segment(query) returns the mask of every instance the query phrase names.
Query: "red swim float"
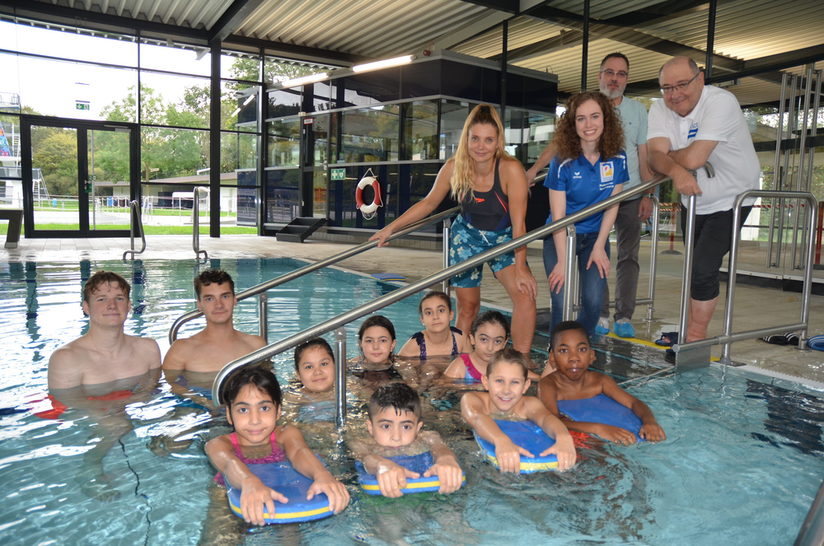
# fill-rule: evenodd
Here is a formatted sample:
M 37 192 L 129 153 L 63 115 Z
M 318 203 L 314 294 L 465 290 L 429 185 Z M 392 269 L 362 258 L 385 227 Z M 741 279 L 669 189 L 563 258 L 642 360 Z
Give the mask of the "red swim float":
M 371 218 L 377 210 L 382 204 L 380 185 L 378 179 L 373 176 L 364 176 L 358 183 L 355 194 L 356 206 L 367 219 Z M 369 204 L 365 204 L 363 198 L 363 189 L 369 186 L 372 187 L 374 194 L 373 201 Z

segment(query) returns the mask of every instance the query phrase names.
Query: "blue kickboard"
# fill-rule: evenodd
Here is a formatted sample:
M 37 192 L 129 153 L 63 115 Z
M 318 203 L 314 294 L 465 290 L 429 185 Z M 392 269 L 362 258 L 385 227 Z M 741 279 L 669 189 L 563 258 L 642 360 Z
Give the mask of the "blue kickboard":
M 312 481 L 295 470 L 289 462 L 278 463 L 258 464 L 248 464 L 249 469 L 266 485 L 282 494 L 288 499 L 288 503 L 275 502 L 275 514 L 264 513 L 266 524 L 275 524 L 311 521 L 324 518 L 333 515 L 327 496 L 321 493 L 309 500 L 305 499 Z M 231 509 L 237 516 L 242 517 L 240 506 L 240 500 L 241 490 L 228 486 L 228 501 Z
M 635 434 L 637 441 L 646 441 L 638 435 L 642 424 L 640 418 L 630 409 L 605 394 L 600 394 L 595 397 L 575 400 L 558 400 L 559 411 L 575 421 L 606 424 L 626 429 Z
M 424 473 L 434 464 L 434 460 L 430 452 L 424 452 L 417 455 L 387 457 L 393 462 L 414 472 L 419 473 L 422 477 L 407 479 L 407 487 L 400 490 L 405 494 L 439 491 L 440 483 L 438 476 L 423 477 Z M 355 464 L 361 489 L 369 495 L 381 495 L 379 484 L 376 476 L 368 473 L 359 460 Z M 465 475 L 463 480 L 465 484 Z
M 521 455 L 520 473 L 524 474 L 557 469 L 558 465 L 556 454 L 552 454 L 542 457 L 538 455 L 555 444 L 555 440 L 547 435 L 538 425 L 531 421 L 517 421 L 495 420 L 502 431 L 517 445 L 524 448 L 536 457 L 532 458 Z M 494 444 L 482 438 L 475 432 L 475 439 L 489 461 L 499 468 L 495 454 Z

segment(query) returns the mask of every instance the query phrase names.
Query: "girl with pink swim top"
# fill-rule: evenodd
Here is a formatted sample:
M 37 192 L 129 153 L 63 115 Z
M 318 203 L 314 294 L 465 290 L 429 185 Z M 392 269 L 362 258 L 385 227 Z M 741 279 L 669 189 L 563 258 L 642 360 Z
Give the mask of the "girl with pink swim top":
M 264 525 L 264 508 L 268 514 L 275 514 L 275 501 L 287 502 L 287 498 L 277 491 L 266 486 L 249 469 L 247 465 L 272 463 L 288 460 L 296 471 L 314 481 L 307 491 L 307 500 L 323 492 L 327 495 L 332 509 L 336 514 L 348 505 L 349 495 L 344 485 L 333 477 L 308 447 L 299 429 L 290 425 L 276 426 L 281 413 L 281 389 L 275 376 L 268 370 L 255 366 L 246 366 L 233 373 L 226 381 L 223 392 L 223 397 L 227 405 L 227 419 L 234 429 L 232 433 L 220 436 L 207 442 L 205 449 L 211 463 L 219 472 L 215 480 L 222 484 L 226 481 L 241 490 L 240 508 L 245 521 L 258 525 Z
M 505 317 L 498 311 L 487 311 L 477 316 L 471 326 L 468 339 L 473 348 L 471 353 L 464 353 L 455 358 L 444 373 L 444 377 L 459 379 L 463 379 L 469 382 L 480 382 L 482 375 L 486 373 L 486 367 L 496 353 L 504 348 L 509 337 L 510 329 L 509 324 Z

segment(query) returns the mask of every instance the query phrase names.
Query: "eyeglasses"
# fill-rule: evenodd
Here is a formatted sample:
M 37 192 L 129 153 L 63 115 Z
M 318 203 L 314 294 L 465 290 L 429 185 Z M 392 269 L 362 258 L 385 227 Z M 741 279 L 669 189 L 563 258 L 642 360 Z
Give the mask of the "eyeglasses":
M 699 71 L 690 79 L 688 81 L 679 83 L 672 86 L 664 86 L 660 88 L 661 95 L 667 95 L 672 93 L 676 91 L 684 91 L 698 76 L 701 72 Z
M 628 76 L 628 72 L 624 71 L 617 71 L 617 72 L 611 69 L 606 69 L 601 71 L 602 74 L 606 74 L 609 77 L 613 77 L 617 75 L 618 77 L 623 78 L 627 78 Z

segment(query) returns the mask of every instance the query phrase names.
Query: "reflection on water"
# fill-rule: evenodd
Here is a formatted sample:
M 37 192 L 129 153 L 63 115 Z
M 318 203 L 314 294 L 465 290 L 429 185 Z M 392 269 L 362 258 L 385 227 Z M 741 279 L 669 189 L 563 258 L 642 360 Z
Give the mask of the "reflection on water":
M 323 397 L 285 406 L 285 420 L 299 423 L 311 445 L 353 492 L 353 503 L 343 514 L 286 531 L 267 527 L 242 538 L 249 544 L 296 539 L 309 544 L 392 543 L 653 544 L 787 544 L 794 538 L 824 473 L 821 431 L 823 408 L 821 398 L 787 383 L 766 384 L 740 371 L 711 369 L 634 383 L 630 391 L 650 405 L 669 436 L 665 443 L 621 447 L 593 440 L 580 448 L 581 462 L 570 472 L 512 476 L 500 474 L 484 460 L 459 413 L 460 394 L 473 386 L 440 381 L 439 376 L 449 362 L 404 362 L 424 391 L 425 428 L 439 432 L 455 451 L 467 475 L 467 485 L 454 495 L 421 494 L 393 501 L 359 494 L 353 466 L 340 432 L 333 426 L 334 403 Z M 120 498 L 104 503 L 86 496 L 73 478 L 84 468 L 83 455 L 100 443 L 100 425 L 80 411 L 68 410 L 57 421 L 34 416 L 45 399 L 47 360 L 54 348 L 82 334 L 86 322 L 79 307 L 81 282 L 97 269 L 113 269 L 133 282 L 132 302 L 137 311 L 126 324 L 128 332 L 153 337 L 167 350 L 166 334 L 173 318 L 193 308 L 192 276 L 210 264 L 135 261 L 79 264 L 0 263 L 0 333 L 8 349 L 0 370 L 0 466 L 6 493 L 0 528 L 4 544 L 61 543 L 196 544 L 206 515 L 209 484 L 214 473 L 201 449 L 205 440 L 228 429 L 221 414 L 188 405 L 163 382 L 149 401 L 126 408 L 133 429 L 109 453 L 103 463 Z M 299 283 L 288 283 L 270 292 L 270 340 L 275 341 L 381 295 L 389 287 L 361 277 L 330 271 L 314 273 Z M 599 366 L 620 377 L 636 377 L 659 366 L 647 362 L 661 356 L 610 338 L 597 342 Z M 235 276 L 240 289 L 298 267 L 294 260 L 221 260 L 219 264 Z M 400 342 L 420 328 L 415 300 L 382 310 L 396 325 Z M 362 426 L 365 416 L 357 377 L 348 380 L 349 427 Z M 291 353 L 278 356 L 272 365 L 290 393 L 298 392 Z M 253 333 L 258 328 L 254 301 L 239 304 L 237 327 Z M 152 450 L 147 446 L 163 435 L 185 441 L 183 449 Z M 347 331 L 350 356 L 356 354 L 355 325 Z M 196 321 L 183 328 L 183 337 L 203 327 Z M 537 350 L 532 360 L 546 358 Z

